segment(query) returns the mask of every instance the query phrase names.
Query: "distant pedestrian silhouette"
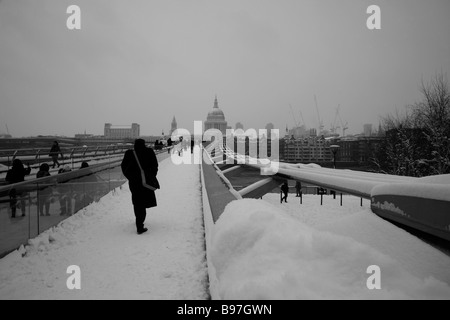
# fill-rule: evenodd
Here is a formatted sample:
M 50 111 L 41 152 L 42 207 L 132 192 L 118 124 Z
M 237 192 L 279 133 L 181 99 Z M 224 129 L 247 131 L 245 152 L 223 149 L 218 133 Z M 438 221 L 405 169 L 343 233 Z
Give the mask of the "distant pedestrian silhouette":
M 286 180 L 286 183 L 285 181 L 281 187 L 281 198 L 280 203 L 284 202 L 282 201 L 284 200 L 287 204 L 287 200 L 289 189 L 288 183 Z
M 51 188 L 49 186 L 45 186 L 45 187 L 38 189 L 38 206 L 40 215 L 42 216 L 47 215 L 45 216 L 50 216 L 50 206 L 51 202 L 50 200 L 52 192 Z M 39 170 L 36 175 L 36 178 L 40 178 L 50 176 L 49 170 L 50 168 L 48 164 L 46 163 L 42 163 Z M 44 209 L 45 207 L 45 211 L 44 213 Z
M 31 169 L 28 163 L 26 170 L 21 160 L 19 159 L 14 159 L 12 165 L 11 169 L 8 170 L 5 179 L 6 183 L 12 184 L 24 181 L 25 180 L 25 176 L 30 174 Z M 12 188 L 9 192 L 10 203 L 11 215 L 12 218 L 15 218 L 16 214 L 16 210 L 18 206 L 18 201 L 22 212 L 22 216 L 25 216 L 25 201 L 23 197 L 23 193 L 16 188 Z
M 172 139 L 169 137 L 167 141 L 167 148 L 169 154 L 170 152 L 170 151 L 172 148 Z
M 300 181 L 296 181 L 296 186 L 295 184 L 296 192 L 296 197 L 301 197 L 301 196 L 302 190 L 301 192 L 302 186 Z
M 60 153 L 61 155 L 61 159 L 63 159 L 63 155 L 61 150 L 57 141 L 54 141 L 49 154 L 53 161 L 53 167 L 54 169 L 56 164 L 58 168 L 60 167 L 60 163 L 58 161 L 58 157 Z

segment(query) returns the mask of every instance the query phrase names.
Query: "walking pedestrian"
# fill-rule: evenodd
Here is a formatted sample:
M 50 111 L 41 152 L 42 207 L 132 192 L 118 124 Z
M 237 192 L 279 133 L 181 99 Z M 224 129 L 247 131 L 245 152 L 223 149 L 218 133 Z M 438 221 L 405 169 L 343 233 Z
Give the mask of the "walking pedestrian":
M 159 189 L 159 183 L 156 177 L 158 170 L 158 162 L 153 149 L 146 146 L 144 139 L 136 139 L 134 145 L 134 149 L 126 151 L 121 164 L 121 168 L 124 175 L 128 180 L 130 189 L 132 196 L 132 201 L 136 222 L 137 233 L 141 234 L 149 230 L 143 226 L 146 218 L 146 209 L 149 208 L 156 207 L 157 203 L 154 190 Z M 144 182 L 153 186 L 152 190 L 145 186 Z M 145 181 L 142 180 L 144 175 Z
M 281 187 L 281 193 L 282 193 L 280 202 L 281 202 L 282 204 L 283 200 L 287 203 L 287 199 L 289 190 L 288 182 L 286 180 Z
M 170 136 L 167 141 L 167 148 L 169 155 L 172 148 L 172 140 Z
M 61 159 L 63 159 L 63 154 L 61 150 L 57 141 L 54 141 L 49 154 L 53 161 L 53 167 L 54 169 L 56 164 L 58 168 L 60 167 L 60 163 L 58 161 L 58 157 L 60 153 L 61 155 Z
M 296 197 L 301 197 L 302 190 L 301 192 L 302 187 L 301 182 L 297 180 L 296 183 L 295 187 L 296 189 Z
M 31 170 L 30 165 L 28 164 L 26 169 L 24 166 L 21 160 L 17 158 L 13 160 L 13 161 L 11 169 L 8 170 L 5 179 L 9 184 L 21 182 L 25 180 L 25 176 L 30 174 Z
M 11 169 L 8 170 L 5 179 L 6 183 L 12 184 L 24 181 L 25 180 L 25 176 L 30 174 L 31 169 L 28 163 L 26 170 L 21 160 L 16 158 L 13 161 Z M 19 202 L 22 213 L 22 216 L 25 216 L 25 201 L 23 196 L 23 192 L 20 191 L 13 187 L 9 192 L 10 203 L 11 215 L 12 218 L 15 218 L 16 212 L 18 205 L 18 200 Z

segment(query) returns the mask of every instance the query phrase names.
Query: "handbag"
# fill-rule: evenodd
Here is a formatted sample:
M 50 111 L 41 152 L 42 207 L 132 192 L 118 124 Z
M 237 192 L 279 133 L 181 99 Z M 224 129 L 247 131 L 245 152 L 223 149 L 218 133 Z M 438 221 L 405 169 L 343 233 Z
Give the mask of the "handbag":
M 142 183 L 144 187 L 149 189 L 153 191 L 160 188 L 158 181 L 155 176 L 148 176 L 146 177 L 145 173 L 141 166 L 140 162 L 134 149 L 133 151 L 134 155 L 138 165 L 141 173 Z

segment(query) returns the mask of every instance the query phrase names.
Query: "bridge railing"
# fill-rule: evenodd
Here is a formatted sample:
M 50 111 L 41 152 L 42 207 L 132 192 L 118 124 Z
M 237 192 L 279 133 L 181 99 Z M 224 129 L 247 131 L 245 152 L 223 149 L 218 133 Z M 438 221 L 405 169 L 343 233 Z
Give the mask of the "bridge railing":
M 316 185 L 327 189 L 365 198 L 371 200 L 371 210 L 377 215 L 405 226 L 424 232 L 428 235 L 450 242 L 450 174 L 418 178 L 349 170 L 323 168 L 304 164 L 293 164 L 278 162 L 277 171 L 273 175 L 272 180 L 279 178 L 287 180 L 296 180 L 304 183 Z M 266 164 L 256 163 L 252 164 L 248 156 L 239 154 L 230 149 L 225 145 L 219 145 L 216 141 L 205 149 L 211 153 L 212 159 L 218 163 L 224 164 L 229 162 L 235 164 L 242 164 L 242 167 L 250 167 L 266 172 Z M 263 179 L 246 188 L 251 190 L 240 190 L 242 196 L 258 196 L 272 187 L 270 178 L 265 175 Z
M 93 165 L 87 168 L 77 169 L 72 171 L 4 186 L 0 187 L 0 257 L 26 243 L 37 235 L 64 220 L 92 202 L 97 201 L 102 197 L 125 182 L 120 169 L 120 159 L 116 161 Z
M 22 182 L 0 186 L 0 257 L 16 249 L 21 245 L 27 244 L 29 240 L 71 216 L 86 206 L 99 200 L 104 196 L 127 181 L 123 175 L 120 166 L 123 156 L 123 151 L 122 154 L 113 153 L 106 159 L 101 160 L 90 158 L 90 165 L 86 168 L 74 167 L 72 171 L 61 173 L 54 173 L 50 176 L 41 178 L 32 178 Z M 168 151 L 161 150 L 156 152 L 158 158 L 160 153 L 165 153 Z
M 58 161 L 63 165 L 68 164 L 72 166 L 82 161 L 95 159 L 98 160 L 106 159 L 114 155 L 118 155 L 122 154 L 133 146 L 130 144 L 116 144 L 114 145 L 86 146 L 65 147 L 61 147 L 62 157 L 58 154 Z M 38 168 L 40 164 L 46 162 L 51 165 L 54 163 L 49 155 L 50 148 L 23 148 L 19 149 L 0 149 L 0 163 L 5 167 L 0 167 L 0 174 L 6 172 L 9 167 L 11 166 L 13 161 L 17 158 L 26 164 L 30 164 L 33 168 Z

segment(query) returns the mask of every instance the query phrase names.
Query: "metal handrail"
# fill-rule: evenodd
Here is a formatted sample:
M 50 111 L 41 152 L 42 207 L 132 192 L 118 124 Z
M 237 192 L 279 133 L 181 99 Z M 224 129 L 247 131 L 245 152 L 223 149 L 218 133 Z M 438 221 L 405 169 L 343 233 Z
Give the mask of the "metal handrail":
M 89 146 L 67 147 L 61 147 L 61 151 L 64 156 L 62 160 L 68 160 L 81 159 L 88 157 L 92 159 L 95 158 L 105 157 L 105 155 L 120 154 L 133 147 L 130 145 L 121 145 L 113 147 L 106 145 L 101 146 Z M 6 149 L 0 150 L 0 163 L 9 167 L 11 166 L 14 159 L 19 158 L 25 163 L 38 166 L 44 162 L 50 162 L 51 158 L 48 153 L 41 148 L 25 148 L 23 149 Z M 0 173 L 6 172 L 6 169 L 2 170 L 0 168 Z M 99 152 L 104 151 L 104 154 Z
M 111 153 L 106 157 L 103 155 L 86 159 L 84 160 L 100 160 L 107 159 L 111 156 L 115 157 L 110 159 L 106 162 L 102 163 L 94 164 L 87 168 L 90 169 L 91 173 L 95 171 L 100 171 L 112 166 L 117 166 L 122 160 L 122 158 L 116 158 L 119 155 L 125 153 L 124 152 L 120 153 Z M 52 176 L 40 178 L 34 178 L 28 179 L 22 182 L 11 184 L 4 185 L 0 185 L 0 193 L 2 191 L 11 189 L 13 187 L 19 187 L 33 181 L 33 183 L 40 182 L 46 182 L 46 179 L 51 180 L 57 175 L 52 175 Z M 73 174 L 74 171 L 70 171 L 71 175 L 58 174 L 58 183 L 61 178 L 59 177 L 69 176 L 71 180 L 76 177 L 83 176 L 78 174 Z M 155 154 L 163 153 L 167 151 L 167 147 L 166 149 L 158 150 L 155 151 Z M 74 169 L 74 163 L 72 160 L 72 170 Z M 80 171 L 81 174 L 83 171 L 77 170 L 77 172 Z M 101 168 L 100 170 L 97 168 Z

